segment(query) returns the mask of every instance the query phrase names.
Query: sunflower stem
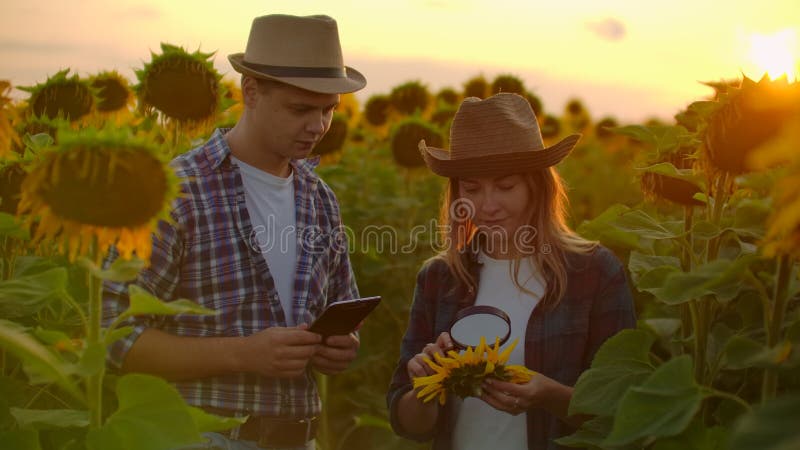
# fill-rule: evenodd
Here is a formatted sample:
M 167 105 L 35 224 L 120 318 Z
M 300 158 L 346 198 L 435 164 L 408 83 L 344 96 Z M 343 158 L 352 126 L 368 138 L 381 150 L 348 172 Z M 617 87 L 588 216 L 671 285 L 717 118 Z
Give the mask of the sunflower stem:
M 330 409 L 330 405 L 327 404 L 329 399 L 328 392 L 328 377 L 325 375 L 320 373 L 317 377 L 318 390 L 323 405 L 320 419 L 320 441 L 322 449 L 331 449 L 335 447 L 332 444 L 332 436 L 330 435 L 329 418 L 328 414 L 325 412 Z
M 690 272 L 692 265 L 693 238 L 691 232 L 693 225 L 693 214 L 694 210 L 692 206 L 684 206 L 684 230 L 686 237 L 686 245 L 682 246 L 681 251 L 681 267 L 684 272 Z M 681 335 L 684 342 L 689 339 L 695 324 L 695 316 L 696 310 L 692 308 L 693 304 L 691 303 L 683 303 L 680 308 L 682 328 L 681 329 Z M 677 354 L 683 354 L 683 344 L 676 346 Z
M 769 325 L 766 330 L 767 334 L 767 344 L 770 349 L 775 347 L 778 343 L 780 339 L 788 301 L 788 290 L 792 269 L 793 263 L 788 255 L 781 255 L 778 260 L 777 275 L 776 285 L 773 294 L 772 310 L 770 313 Z M 762 382 L 762 402 L 765 402 L 775 397 L 777 392 L 778 378 L 777 368 L 769 368 L 765 370 Z
M 89 310 L 87 340 L 87 348 L 95 346 L 103 345 L 101 338 L 102 302 L 102 281 L 87 270 L 88 283 L 89 287 Z M 102 425 L 102 385 L 105 370 L 103 366 L 95 373 L 88 376 L 86 380 L 87 396 L 90 418 L 90 428 L 96 429 Z M 92 261 L 96 262 L 100 259 L 99 243 L 97 237 L 94 235 L 91 247 L 91 257 Z

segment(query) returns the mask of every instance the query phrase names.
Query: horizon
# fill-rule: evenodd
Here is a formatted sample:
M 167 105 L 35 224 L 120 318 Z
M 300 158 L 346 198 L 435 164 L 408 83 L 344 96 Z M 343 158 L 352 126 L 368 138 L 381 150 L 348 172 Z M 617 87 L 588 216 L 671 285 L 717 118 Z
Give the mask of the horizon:
M 285 13 L 303 15 L 324 12 L 337 19 L 346 64 L 361 71 L 368 79 L 367 87 L 356 95 L 362 105 L 370 95 L 389 92 L 392 87 L 415 79 L 427 85 L 433 93 L 446 86 L 458 89 L 471 77 L 482 74 L 489 80 L 500 74 L 512 74 L 522 79 L 528 89 L 542 99 L 546 112 L 559 114 L 570 99 L 581 100 L 595 120 L 609 115 L 625 123 L 655 118 L 669 119 L 688 104 L 714 94 L 703 82 L 733 79 L 745 75 L 756 79 L 769 70 L 771 78 L 783 71 L 793 80 L 798 74 L 800 11 L 792 0 L 774 0 L 768 6 L 717 1 L 697 2 L 678 0 L 668 5 L 631 4 L 623 0 L 611 0 L 600 5 L 584 0 L 537 6 L 519 0 L 490 3 L 473 0 L 411 0 L 395 6 L 358 1 L 332 5 L 318 1 L 293 3 L 283 0 L 273 2 L 271 10 L 265 12 L 259 2 L 241 1 L 234 7 L 220 9 L 210 2 L 127 0 L 108 5 L 98 0 L 87 0 L 78 5 L 56 0 L 34 0 L 28 3 L 8 5 L 0 24 L 0 79 L 8 79 L 14 87 L 44 82 L 47 77 L 65 68 L 84 76 L 104 70 L 116 70 L 135 84 L 134 68 L 141 68 L 162 41 L 194 51 L 215 52 L 214 65 L 226 78 L 239 78 L 226 59 L 228 54 L 243 51 L 252 18 L 263 13 Z M 21 100 L 28 94 L 15 89 L 11 96 Z

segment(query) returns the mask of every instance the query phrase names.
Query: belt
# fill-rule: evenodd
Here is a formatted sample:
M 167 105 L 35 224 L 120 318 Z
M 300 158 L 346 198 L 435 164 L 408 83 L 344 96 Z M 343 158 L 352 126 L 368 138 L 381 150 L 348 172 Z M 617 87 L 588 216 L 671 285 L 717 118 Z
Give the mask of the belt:
M 261 416 L 250 416 L 245 423 L 240 426 L 237 439 L 257 442 L 260 447 L 297 447 L 302 446 L 316 437 L 319 419 L 315 417 L 300 419 L 290 419 Z M 203 407 L 204 410 L 212 414 L 226 416 L 235 416 L 233 411 L 210 407 Z M 233 430 L 228 435 L 235 436 Z

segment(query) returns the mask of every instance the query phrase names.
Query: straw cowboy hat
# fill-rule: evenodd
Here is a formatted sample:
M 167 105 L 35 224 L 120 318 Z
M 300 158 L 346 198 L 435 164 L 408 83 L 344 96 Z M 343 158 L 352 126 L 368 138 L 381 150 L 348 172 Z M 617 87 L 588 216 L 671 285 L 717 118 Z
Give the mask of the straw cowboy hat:
M 459 107 L 452 122 L 450 136 L 450 151 L 427 146 L 424 140 L 420 141 L 419 148 L 428 167 L 436 174 L 450 178 L 495 176 L 532 171 L 549 167 L 557 164 L 568 155 L 580 138 L 579 134 L 570 135 L 554 145 L 545 148 L 536 117 L 528 101 L 520 95 L 509 93 L 499 93 L 484 100 L 474 97 L 466 98 Z
M 356 91 L 366 86 L 366 79 L 361 73 L 352 68 L 344 66 L 336 21 L 332 18 L 324 15 L 306 16 L 302 17 L 276 14 L 258 17 L 253 20 L 245 52 L 232 54 L 227 57 L 237 72 L 253 77 L 274 80 L 319 93 L 347 93 Z

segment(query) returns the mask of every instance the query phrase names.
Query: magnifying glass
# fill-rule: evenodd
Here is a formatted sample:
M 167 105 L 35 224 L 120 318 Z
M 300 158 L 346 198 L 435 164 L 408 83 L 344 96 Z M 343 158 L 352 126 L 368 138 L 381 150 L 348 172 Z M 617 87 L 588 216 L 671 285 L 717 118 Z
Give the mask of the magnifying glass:
M 463 350 L 469 347 L 478 347 L 481 337 L 485 337 L 487 344 L 493 345 L 498 338 L 501 346 L 509 339 L 511 328 L 509 316 L 499 308 L 486 305 L 479 305 L 465 308 L 459 311 L 449 329 L 450 335 L 457 350 Z

